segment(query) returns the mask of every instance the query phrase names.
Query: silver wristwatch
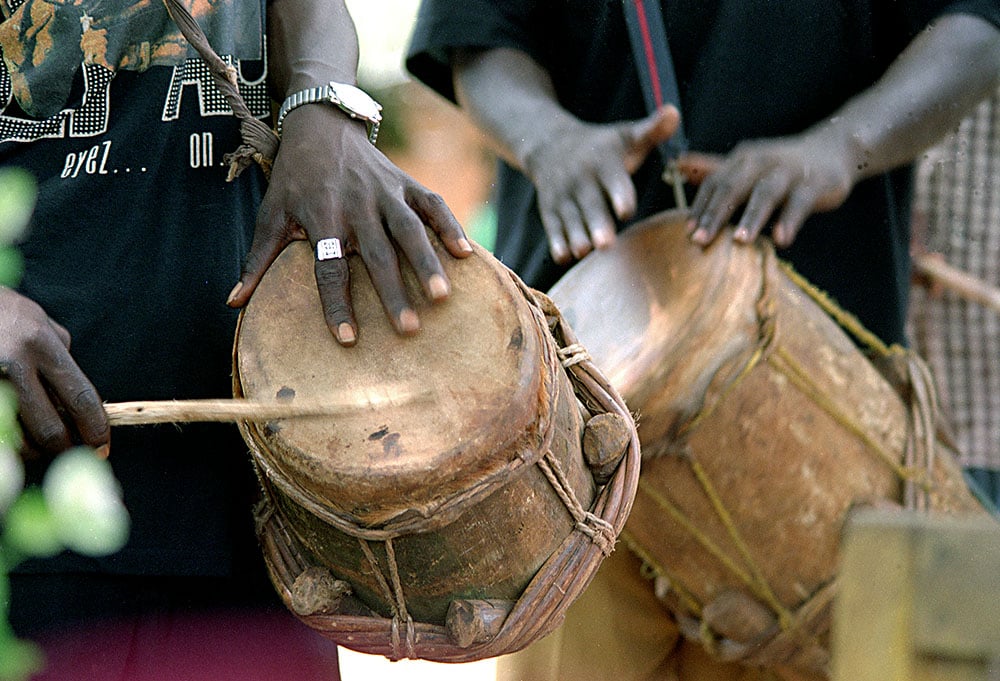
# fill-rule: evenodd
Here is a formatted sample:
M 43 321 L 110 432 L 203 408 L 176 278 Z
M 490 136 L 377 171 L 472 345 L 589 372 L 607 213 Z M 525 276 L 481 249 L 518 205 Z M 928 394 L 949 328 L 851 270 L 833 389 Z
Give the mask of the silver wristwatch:
M 277 133 L 281 136 L 283 120 L 289 112 L 299 106 L 306 104 L 324 102 L 337 106 L 351 117 L 363 121 L 367 124 L 369 141 L 375 145 L 382 117 L 381 113 L 382 107 L 364 91 L 353 85 L 343 83 L 331 82 L 325 85 L 298 91 L 287 97 L 279 109 L 276 125 Z

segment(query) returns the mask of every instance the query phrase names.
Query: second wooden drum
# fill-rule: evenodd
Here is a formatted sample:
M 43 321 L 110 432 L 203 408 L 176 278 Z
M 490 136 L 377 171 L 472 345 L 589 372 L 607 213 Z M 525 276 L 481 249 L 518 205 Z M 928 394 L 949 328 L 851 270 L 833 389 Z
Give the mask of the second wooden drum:
M 823 672 L 828 660 L 826 639 L 836 581 L 840 529 L 850 509 L 858 505 L 909 505 L 950 512 L 982 512 L 965 486 L 951 452 L 935 440 L 932 387 L 916 359 L 896 347 L 873 350 L 882 363 L 910 366 L 891 382 L 833 319 L 837 308 L 780 262 L 766 239 L 749 246 L 736 244 L 727 233 L 705 251 L 686 238 L 684 213 L 668 211 L 622 232 L 615 248 L 587 256 L 555 285 L 549 293 L 594 359 L 636 414 L 644 461 L 636 501 L 623 535 L 653 573 L 658 594 L 667 602 L 688 637 L 701 642 L 716 658 L 759 666 L 792 666 Z M 863 335 L 865 331 L 840 312 L 842 321 Z

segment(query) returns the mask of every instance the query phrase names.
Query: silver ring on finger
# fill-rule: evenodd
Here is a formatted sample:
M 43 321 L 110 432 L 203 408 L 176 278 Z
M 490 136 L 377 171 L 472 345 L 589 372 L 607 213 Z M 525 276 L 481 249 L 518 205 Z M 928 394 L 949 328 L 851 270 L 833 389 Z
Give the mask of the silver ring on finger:
M 340 239 L 333 237 L 318 240 L 316 244 L 316 257 L 317 261 L 322 261 L 343 258 L 343 251 Z

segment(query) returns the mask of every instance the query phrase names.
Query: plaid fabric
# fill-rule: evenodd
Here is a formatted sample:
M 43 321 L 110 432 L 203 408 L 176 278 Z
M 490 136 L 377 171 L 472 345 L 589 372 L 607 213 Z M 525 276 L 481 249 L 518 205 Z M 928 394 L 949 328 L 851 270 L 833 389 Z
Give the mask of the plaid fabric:
M 948 263 L 994 286 L 1000 286 L 1000 91 L 983 103 L 954 132 L 927 153 L 918 165 L 914 212 L 914 238 L 917 246 L 942 255 Z M 1000 471 L 1000 313 L 947 292 L 937 292 L 915 284 L 910 309 L 910 336 L 917 351 L 927 360 L 936 377 L 943 404 L 948 413 L 965 466 Z

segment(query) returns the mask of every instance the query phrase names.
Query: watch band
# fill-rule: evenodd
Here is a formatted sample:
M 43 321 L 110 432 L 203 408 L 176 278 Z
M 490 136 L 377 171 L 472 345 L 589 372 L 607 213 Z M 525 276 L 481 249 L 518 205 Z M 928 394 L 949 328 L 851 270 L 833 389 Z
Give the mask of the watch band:
M 381 121 L 381 106 L 356 86 L 331 82 L 331 83 L 298 91 L 288 96 L 280 107 L 276 123 L 276 130 L 280 138 L 284 118 L 292 110 L 305 104 L 318 103 L 327 103 L 335 105 L 353 118 L 364 121 L 368 128 L 368 140 L 375 145 Z M 364 97 L 366 105 L 372 110 L 366 113 L 359 110 L 346 101 L 337 94 L 338 88 L 347 88 L 356 92 L 356 97 Z

